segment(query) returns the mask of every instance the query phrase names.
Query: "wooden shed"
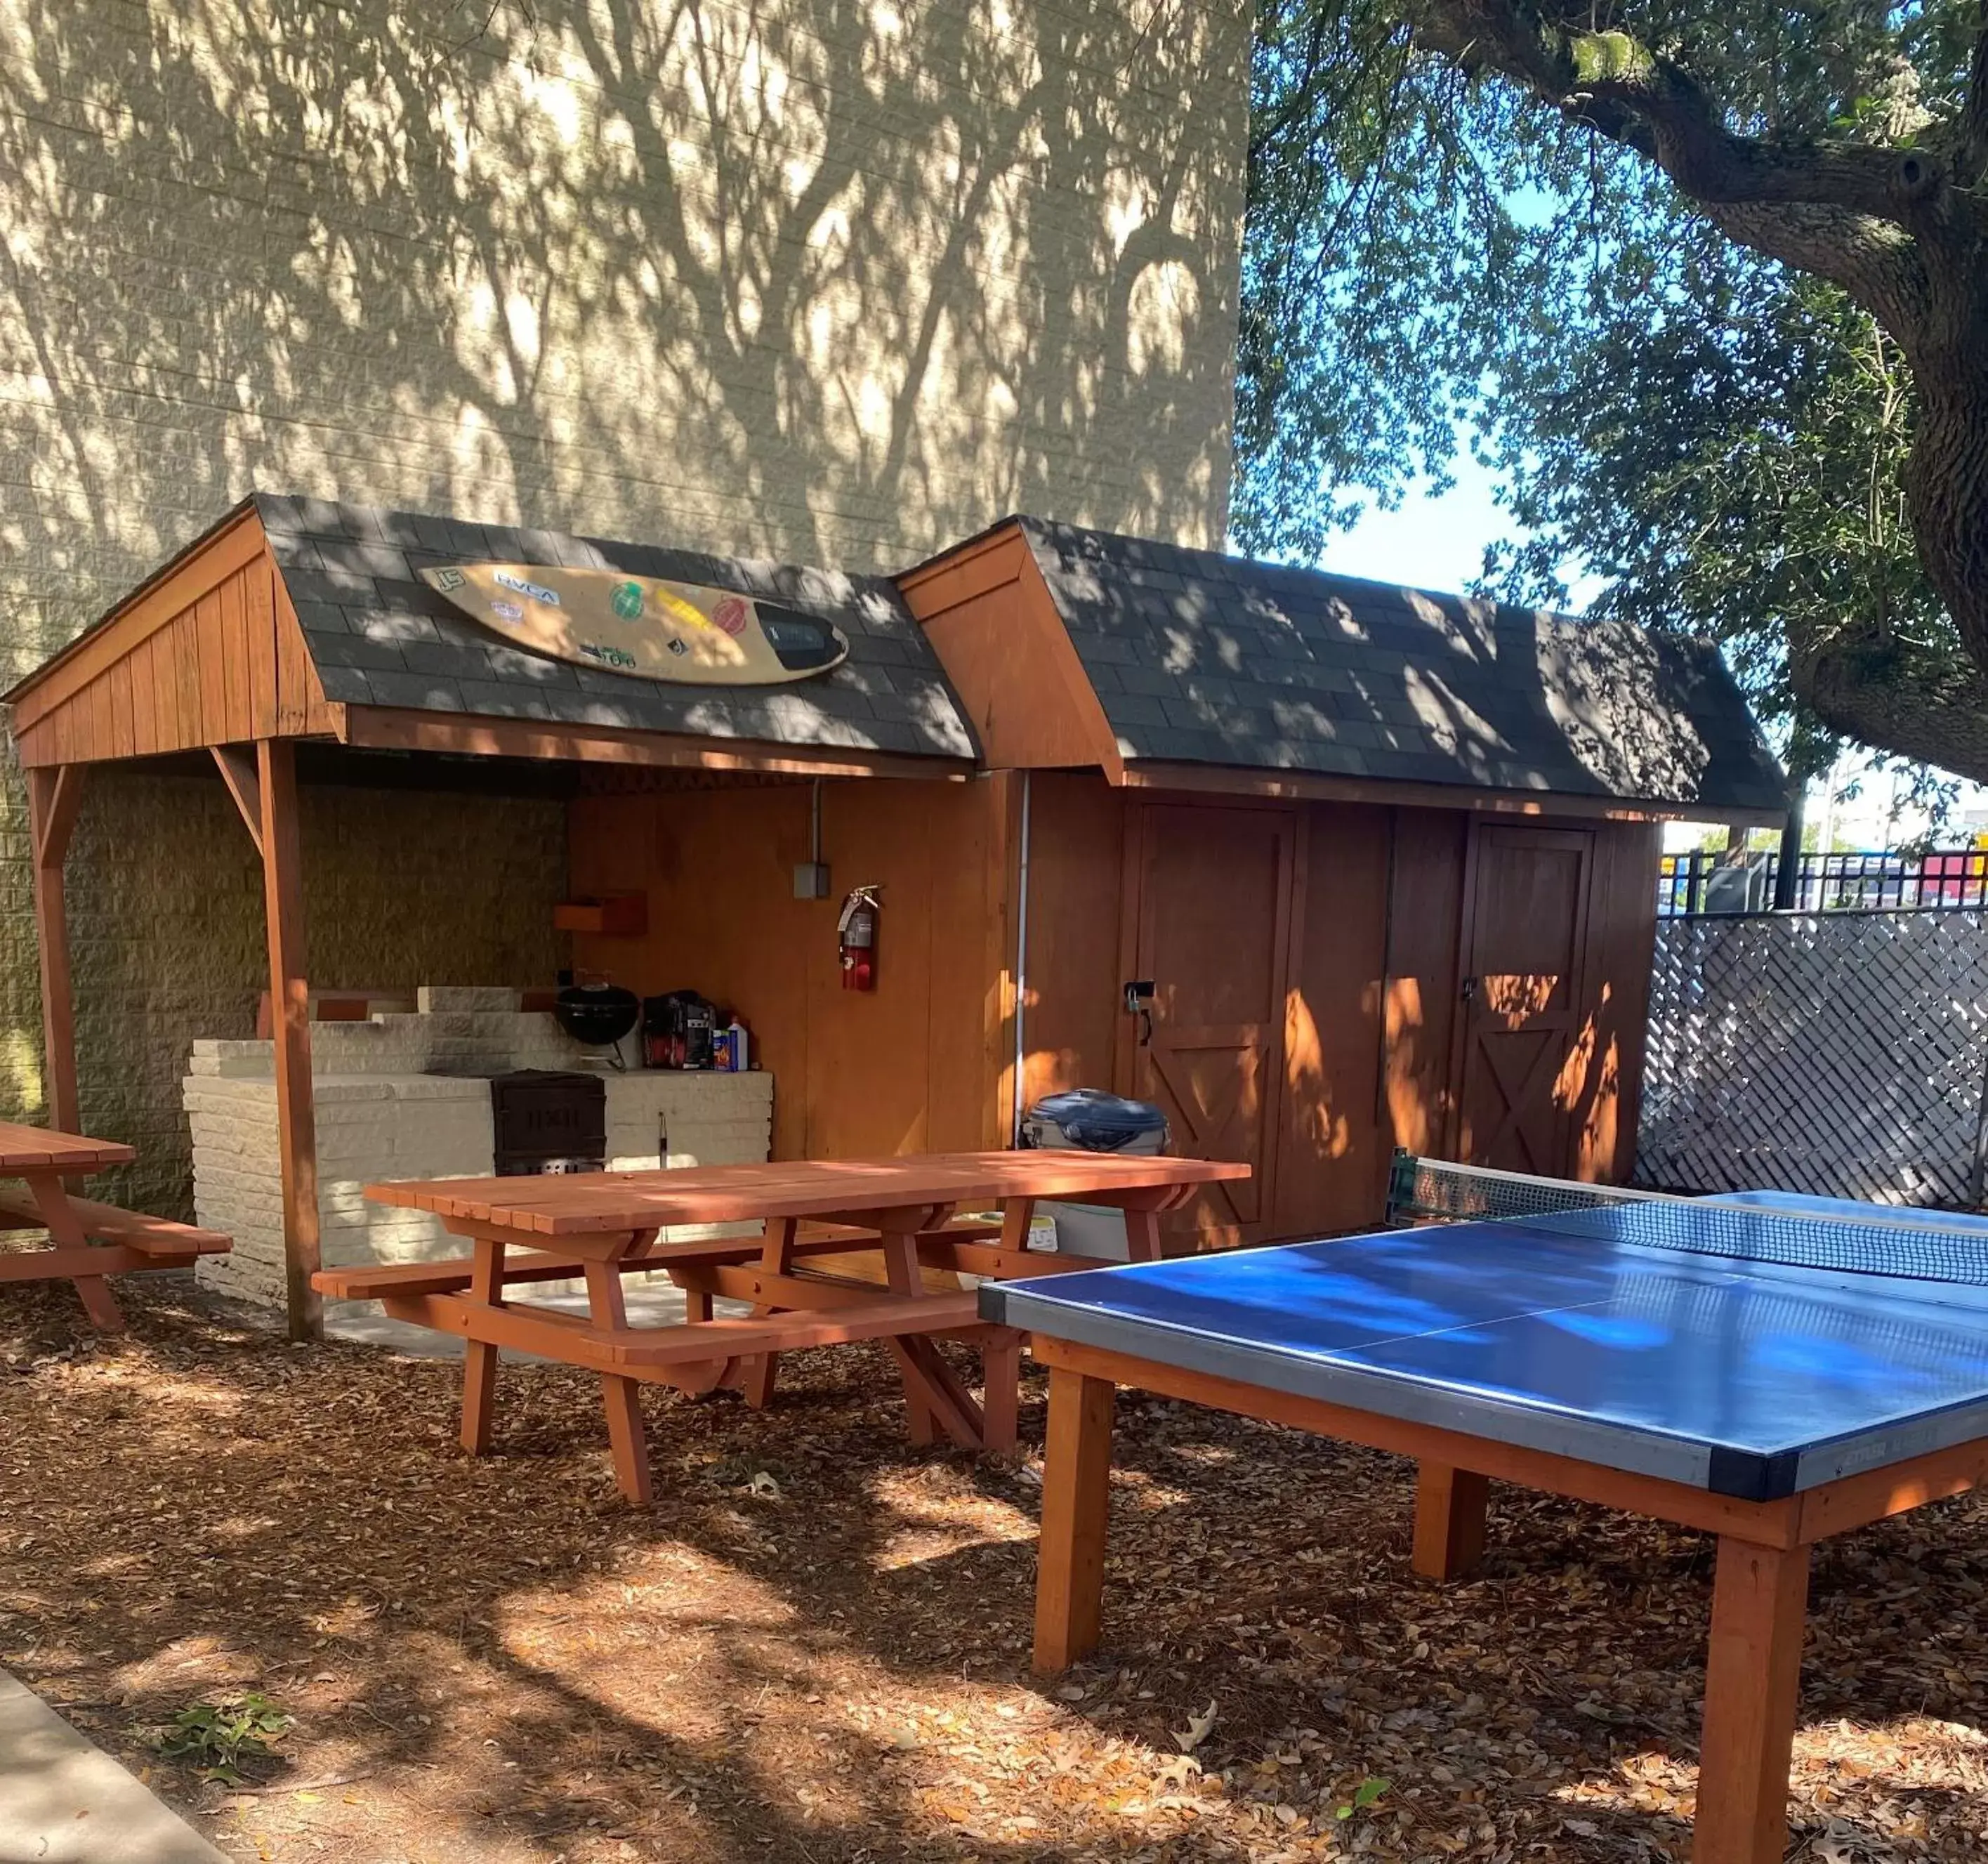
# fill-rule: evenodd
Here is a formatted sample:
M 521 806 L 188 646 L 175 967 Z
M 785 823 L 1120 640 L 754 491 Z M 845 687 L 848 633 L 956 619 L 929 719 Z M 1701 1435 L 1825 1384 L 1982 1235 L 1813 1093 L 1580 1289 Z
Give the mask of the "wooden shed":
M 691 987 L 738 1010 L 775 1083 L 775 1155 L 828 1156 L 1006 1143 L 1023 1106 L 1063 1085 L 1111 1087 L 1163 1104 L 1182 1149 L 1249 1160 L 1256 1176 L 1184 1219 L 1235 1242 L 1334 1231 L 1377 1216 L 1391 1144 L 1539 1172 L 1610 1177 L 1631 1159 L 1662 817 L 1777 820 L 1782 780 L 1715 652 L 1684 642 L 1016 519 L 891 581 L 701 556 L 644 546 L 262 494 L 245 502 L 8 695 L 32 807 L 48 1070 L 55 1122 L 75 1125 L 76 1094 L 63 908 L 63 855 L 86 768 L 209 769 L 232 794 L 263 862 L 293 1324 L 309 1328 L 317 1219 L 296 785 L 390 765 L 404 787 L 556 776 L 568 809 L 568 896 L 618 904 L 573 919 L 572 962 L 647 994 Z M 777 688 L 672 685 L 547 658 L 498 640 L 418 578 L 421 570 L 495 562 L 604 569 L 749 594 L 833 622 L 850 651 L 833 672 Z M 881 890 L 876 989 L 842 988 L 837 902 L 859 884 Z M 800 897 L 795 869 L 821 861 L 833 874 L 828 898 Z

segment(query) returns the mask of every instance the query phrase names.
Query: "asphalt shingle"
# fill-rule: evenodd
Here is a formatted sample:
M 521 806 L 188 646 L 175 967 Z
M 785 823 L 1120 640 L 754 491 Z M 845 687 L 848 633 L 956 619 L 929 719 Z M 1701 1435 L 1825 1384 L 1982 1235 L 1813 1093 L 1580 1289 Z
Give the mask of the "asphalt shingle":
M 974 758 L 976 743 L 935 652 L 891 582 L 758 560 L 732 560 L 637 543 L 262 493 L 254 501 L 327 695 L 338 702 L 764 741 L 957 758 Z M 418 569 L 468 560 L 612 568 L 763 597 L 835 623 L 850 641 L 849 660 L 833 674 L 781 688 L 674 685 L 573 666 L 519 651 L 477 625 L 416 577 Z
M 1022 516 L 1019 523 L 1123 754 L 1131 759 L 1373 775 L 1404 781 L 1767 811 L 1785 806 L 1785 780 L 1715 647 L 1699 641 L 1205 553 Z

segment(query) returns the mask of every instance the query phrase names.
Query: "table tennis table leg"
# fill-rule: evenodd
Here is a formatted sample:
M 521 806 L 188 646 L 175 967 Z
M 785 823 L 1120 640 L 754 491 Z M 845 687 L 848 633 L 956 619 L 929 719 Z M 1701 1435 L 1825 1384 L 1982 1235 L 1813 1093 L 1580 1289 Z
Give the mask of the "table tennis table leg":
M 1445 1582 L 1462 1577 L 1480 1562 L 1485 1544 L 1489 1480 L 1479 1473 L 1425 1460 L 1419 1463 L 1412 1563 L 1417 1574 Z
M 1058 1367 L 1051 1369 L 1033 1665 L 1037 1674 L 1059 1672 L 1095 1650 L 1100 1637 L 1115 1388 L 1112 1382 Z
M 1712 1614 L 1692 1856 L 1693 1864 L 1781 1864 L 1786 1845 L 1788 1779 L 1797 1717 L 1810 1558 L 1807 1544 L 1780 1551 L 1723 1536 L 1719 1541 Z

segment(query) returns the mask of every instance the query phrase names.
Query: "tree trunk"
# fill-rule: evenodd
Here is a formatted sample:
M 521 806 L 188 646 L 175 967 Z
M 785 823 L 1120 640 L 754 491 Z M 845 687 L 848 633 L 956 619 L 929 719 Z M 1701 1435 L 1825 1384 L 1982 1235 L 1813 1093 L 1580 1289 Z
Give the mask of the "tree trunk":
M 1988 279 L 1969 291 L 1966 316 L 1956 316 L 1938 302 L 1929 311 L 1920 333 L 1901 334 L 1901 345 L 1911 366 L 1917 399 L 1912 446 L 1903 477 L 1915 543 L 1929 580 L 1947 604 L 1964 643 L 1978 667 L 1988 667 Z

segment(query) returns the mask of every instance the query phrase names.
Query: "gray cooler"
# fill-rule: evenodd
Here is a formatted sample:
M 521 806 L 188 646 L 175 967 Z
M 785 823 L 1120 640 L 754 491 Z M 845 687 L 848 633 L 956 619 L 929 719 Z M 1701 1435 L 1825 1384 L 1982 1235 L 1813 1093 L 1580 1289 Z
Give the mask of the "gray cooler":
M 1091 1089 L 1077 1089 L 1047 1096 L 1030 1108 L 1022 1124 L 1022 1144 L 1030 1149 L 1077 1150 L 1149 1156 L 1164 1153 L 1168 1141 L 1168 1121 L 1158 1106 Z M 1036 1206 L 1037 1214 L 1053 1218 L 1058 1251 L 1121 1262 L 1129 1259 L 1123 1212 L 1114 1207 L 1046 1200 Z

